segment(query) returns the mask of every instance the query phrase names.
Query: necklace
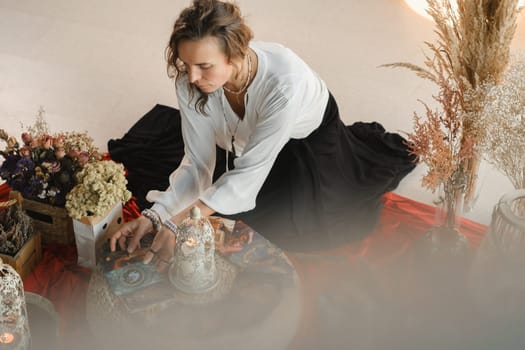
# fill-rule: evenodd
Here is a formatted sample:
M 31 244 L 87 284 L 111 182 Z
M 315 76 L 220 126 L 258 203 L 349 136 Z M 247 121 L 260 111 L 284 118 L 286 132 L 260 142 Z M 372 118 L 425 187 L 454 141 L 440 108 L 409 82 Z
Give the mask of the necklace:
M 228 92 L 235 95 L 238 95 L 244 92 L 247 88 L 249 84 L 251 79 L 252 69 L 252 63 L 250 54 L 248 52 L 247 56 L 248 66 L 248 74 L 247 79 L 245 83 L 241 89 L 237 91 L 232 90 L 223 85 L 223 89 Z
M 234 159 L 237 157 L 236 152 L 235 146 L 234 141 L 235 143 L 235 137 L 240 124 L 241 119 L 239 118 L 238 117 L 237 122 L 233 131 L 231 129 L 227 119 L 223 100 L 224 96 L 221 96 L 221 106 L 223 111 L 223 115 L 225 122 L 226 126 L 231 137 L 231 151 Z M 229 152 L 230 151 L 226 150 L 226 173 L 229 169 Z

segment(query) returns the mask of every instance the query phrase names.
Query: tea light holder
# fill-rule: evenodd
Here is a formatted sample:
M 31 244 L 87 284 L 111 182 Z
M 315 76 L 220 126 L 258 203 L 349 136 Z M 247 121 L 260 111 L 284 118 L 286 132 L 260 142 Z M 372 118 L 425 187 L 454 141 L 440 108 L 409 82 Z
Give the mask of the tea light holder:
M 184 293 L 203 293 L 208 291 L 214 287 L 218 282 L 215 258 L 215 245 L 214 230 L 208 219 L 202 216 L 198 207 L 193 207 L 190 211 L 190 216 L 183 221 L 178 230 L 176 247 L 174 255 L 174 261 L 170 267 L 168 275 L 173 286 Z
M 0 350 L 28 350 L 31 340 L 27 315 L 26 305 L 22 281 L 19 274 L 9 265 L 3 263 L 0 258 Z

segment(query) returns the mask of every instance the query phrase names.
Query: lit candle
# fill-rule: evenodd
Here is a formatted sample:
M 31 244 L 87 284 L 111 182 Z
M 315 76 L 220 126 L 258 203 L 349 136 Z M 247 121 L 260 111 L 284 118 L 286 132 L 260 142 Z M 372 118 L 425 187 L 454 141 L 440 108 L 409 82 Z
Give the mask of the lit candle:
M 194 249 L 197 245 L 198 244 L 197 240 L 192 237 L 188 237 L 181 246 L 181 251 L 184 257 L 185 256 L 194 255 L 195 253 L 195 249 Z
M 186 242 L 185 242 L 187 246 L 191 247 L 195 247 L 197 245 L 197 241 L 192 237 L 188 237 L 190 238 L 187 238 Z
M 208 289 L 216 282 L 214 255 L 214 230 L 208 219 L 201 217 L 198 207 L 193 207 L 190 212 L 190 216 L 183 221 L 179 227 L 179 233 L 177 239 L 177 246 L 175 250 L 174 262 L 171 266 L 169 272 L 169 279 L 174 286 L 186 293 L 202 292 Z
M 30 341 L 30 335 L 26 315 L 26 311 L 22 280 L 17 272 L 9 265 L 2 262 L 0 258 L 0 305 L 2 305 L 0 315 L 0 349 L 27 349 Z
M 14 334 L 7 332 L 3 332 L 5 333 L 0 334 L 0 344 L 9 344 L 13 342 L 15 338 Z

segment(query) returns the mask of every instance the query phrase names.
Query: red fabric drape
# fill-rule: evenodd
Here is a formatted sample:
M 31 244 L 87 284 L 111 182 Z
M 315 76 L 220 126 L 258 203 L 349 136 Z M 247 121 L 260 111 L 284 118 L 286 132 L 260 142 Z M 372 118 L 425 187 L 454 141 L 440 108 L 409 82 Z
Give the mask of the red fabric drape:
M 0 185 L 0 200 L 4 201 L 5 200 L 7 199 L 11 190 L 11 189 L 8 185 L 4 183 L 5 184 Z

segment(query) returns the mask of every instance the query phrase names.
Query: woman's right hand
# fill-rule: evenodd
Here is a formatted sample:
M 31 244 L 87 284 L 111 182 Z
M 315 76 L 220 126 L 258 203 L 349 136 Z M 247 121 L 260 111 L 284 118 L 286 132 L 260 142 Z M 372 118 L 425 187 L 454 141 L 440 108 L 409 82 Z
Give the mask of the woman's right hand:
M 116 246 L 117 242 L 121 250 L 127 250 L 130 254 L 138 247 L 138 243 L 145 234 L 153 231 L 153 226 L 151 220 L 143 216 L 141 216 L 133 220 L 124 224 L 115 232 L 111 234 L 109 242 L 110 244 L 110 249 L 112 252 L 116 250 Z M 129 246 L 127 243 L 128 239 L 131 239 Z

